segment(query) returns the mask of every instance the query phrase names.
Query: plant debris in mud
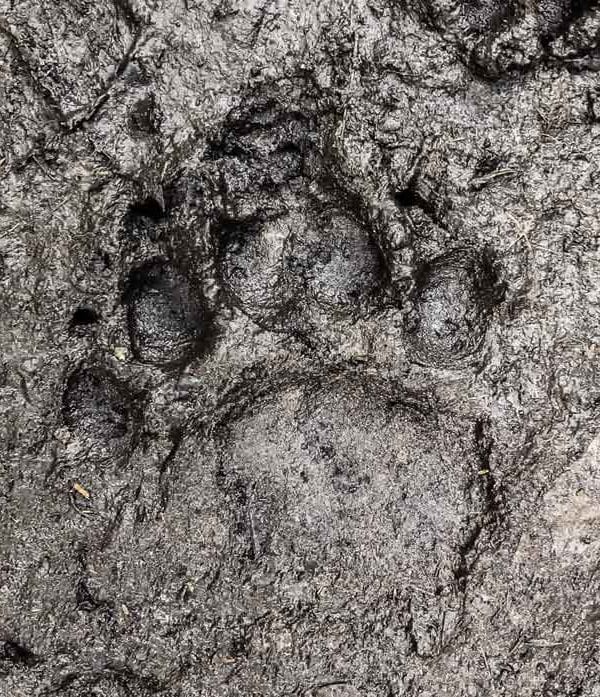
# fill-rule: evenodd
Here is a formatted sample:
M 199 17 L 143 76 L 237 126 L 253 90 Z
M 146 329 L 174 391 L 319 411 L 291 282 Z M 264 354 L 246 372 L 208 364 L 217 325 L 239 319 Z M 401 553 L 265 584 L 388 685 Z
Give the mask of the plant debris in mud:
M 280 696 L 351 697 L 598 696 L 597 562 L 600 531 L 598 313 L 599 146 L 595 113 L 600 17 L 597 2 L 427 0 L 278 3 L 118 1 L 106 3 L 24 1 L 0 6 L 0 601 L 0 697 Z

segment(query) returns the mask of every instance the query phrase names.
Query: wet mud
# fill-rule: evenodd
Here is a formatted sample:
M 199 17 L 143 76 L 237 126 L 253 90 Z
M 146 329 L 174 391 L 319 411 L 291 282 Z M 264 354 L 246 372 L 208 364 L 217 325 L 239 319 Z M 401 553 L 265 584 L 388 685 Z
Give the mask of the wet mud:
M 599 697 L 598 609 L 600 338 L 598 45 L 600 21 L 598 4 L 573 1 L 342 0 L 297 2 L 115 0 L 98 7 L 84 0 L 46 4 L 0 0 L 0 548 L 0 696 L 5 697 L 232 697 L 236 695 L 333 697 Z

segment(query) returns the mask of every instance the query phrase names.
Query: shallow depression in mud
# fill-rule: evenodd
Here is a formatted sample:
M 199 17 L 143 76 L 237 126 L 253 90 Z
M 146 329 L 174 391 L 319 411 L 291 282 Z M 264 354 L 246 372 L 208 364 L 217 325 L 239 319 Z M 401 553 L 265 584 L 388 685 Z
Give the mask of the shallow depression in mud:
M 323 309 L 339 314 L 357 314 L 371 302 L 382 287 L 385 274 L 385 269 L 381 252 L 362 225 L 348 214 L 337 210 L 333 210 L 309 217 L 305 226 L 292 235 L 286 260 L 289 269 L 297 278 L 304 291 L 306 300 L 314 302 Z
M 132 436 L 134 409 L 129 391 L 104 367 L 80 367 L 68 376 L 63 394 L 62 407 L 62 414 L 65 425 L 80 438 L 101 441 L 108 443 L 121 442 Z
M 458 365 L 465 359 L 477 355 L 483 343 L 493 307 L 500 295 L 495 271 L 487 258 L 477 259 L 469 252 L 457 250 L 441 256 L 421 265 L 417 272 L 414 296 L 415 316 L 412 327 L 408 334 L 412 357 L 416 362 L 439 367 Z
M 165 260 L 153 259 L 132 270 L 128 279 L 124 298 L 127 308 L 127 319 L 132 352 L 136 359 L 142 362 L 168 367 L 183 364 L 200 352 L 203 340 L 207 334 L 209 320 L 201 297 L 186 277 Z
M 471 427 L 437 415 L 422 404 L 412 402 L 382 384 L 369 384 L 359 380 L 330 382 L 281 391 L 271 398 L 256 400 L 239 418 L 229 419 L 218 434 L 217 482 L 228 500 L 240 546 L 246 549 L 249 559 L 275 558 L 282 567 L 293 568 L 308 561 L 324 573 L 343 566 L 366 581 L 382 564 L 394 569 L 398 579 L 433 574 L 438 566 L 451 578 L 462 536 L 469 530 L 469 518 L 479 514 L 476 494 L 465 495 L 475 479 L 477 464 Z
M 221 231 L 220 269 L 223 286 L 231 302 L 257 321 L 271 323 L 277 320 L 283 320 L 291 302 L 290 284 L 285 272 L 285 250 L 290 231 L 289 222 L 283 217 L 275 220 L 245 224 L 241 223 L 225 227 Z

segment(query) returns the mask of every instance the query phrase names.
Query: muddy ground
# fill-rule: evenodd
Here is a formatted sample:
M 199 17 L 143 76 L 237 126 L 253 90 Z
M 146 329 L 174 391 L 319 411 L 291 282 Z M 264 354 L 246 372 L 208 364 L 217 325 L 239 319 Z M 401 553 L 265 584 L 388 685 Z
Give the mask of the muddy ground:
M 5 697 L 191 697 L 260 696 L 365 697 L 428 696 L 600 697 L 600 439 L 598 435 L 600 310 L 600 10 L 584 0 L 369 0 L 55 0 L 0 0 L 0 696 Z

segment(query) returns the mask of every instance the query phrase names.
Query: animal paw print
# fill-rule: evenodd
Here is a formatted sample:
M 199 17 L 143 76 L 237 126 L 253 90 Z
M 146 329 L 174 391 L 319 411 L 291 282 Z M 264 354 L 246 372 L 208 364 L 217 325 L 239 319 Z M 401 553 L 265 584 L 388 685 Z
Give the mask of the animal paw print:
M 398 651 L 428 658 L 440 649 L 437 623 L 467 575 L 493 513 L 497 492 L 481 445 L 484 428 L 470 415 L 439 410 L 433 395 L 408 386 L 399 375 L 404 371 L 464 371 L 480 359 L 490 317 L 499 300 L 493 256 L 473 245 L 446 249 L 443 235 L 421 247 L 411 236 L 408 216 L 373 214 L 368 202 L 348 186 L 327 149 L 328 110 L 308 100 L 297 85 L 292 89 L 253 93 L 228 118 L 209 149 L 201 172 L 187 183 L 187 195 L 168 197 L 166 205 L 136 204 L 128 211 L 119 312 L 130 350 L 122 368 L 162 383 L 161 399 L 185 370 L 198 382 L 222 336 L 215 328 L 230 324 L 251 329 L 235 336 L 249 342 L 258 334 L 299 336 L 301 342 L 273 342 L 284 360 L 253 364 L 244 375 L 226 365 L 227 385 L 215 384 L 210 410 L 197 405 L 165 455 L 153 491 L 139 515 L 150 531 L 160 520 L 164 536 L 186 534 L 155 554 L 168 569 L 173 564 L 205 586 L 218 616 L 221 593 L 234 598 L 239 611 L 273 613 L 296 604 L 301 585 L 308 597 L 318 586 L 320 602 L 342 614 L 352 602 L 352 633 L 364 635 L 383 598 L 393 596 L 401 609 L 396 619 Z M 67 377 L 63 400 L 63 423 L 93 451 L 130 453 L 135 446 L 143 405 L 148 419 L 160 420 L 150 393 L 147 406 L 134 398 L 126 381 L 91 357 Z M 375 324 L 385 334 L 391 319 L 399 324 L 395 347 L 402 370 L 382 370 L 376 362 L 366 371 L 335 356 L 336 341 L 349 329 Z M 124 506 L 144 487 L 132 459 L 129 468 L 92 472 L 110 495 Z M 408 227 L 402 243 L 413 248 L 411 283 L 399 288 L 394 281 L 395 250 L 385 220 Z M 144 588 L 146 569 L 136 562 L 118 581 Z M 315 613 L 299 631 L 335 642 Z M 354 598 L 357 585 L 378 590 L 359 601 Z M 390 637 L 373 635 L 369 640 L 378 652 Z M 73 477 L 90 463 L 85 457 L 73 465 Z M 248 592 L 246 579 L 260 587 L 260 598 Z M 186 603 L 198 602 L 185 584 Z M 460 621 L 459 602 L 448 614 Z M 216 577 L 211 570 L 216 558 L 222 567 Z M 235 647 L 229 660 L 246 655 Z M 78 337 L 94 336 L 82 325 Z M 172 409 L 173 401 L 166 397 L 164 410 Z
M 127 309 L 127 319 L 132 355 L 141 362 L 167 367 L 174 367 L 190 360 L 201 351 L 203 339 L 209 323 L 201 294 L 193 288 L 189 280 L 165 260 L 160 258 L 150 260 L 130 271 L 124 298 Z
M 488 255 L 475 256 L 465 250 L 457 249 L 421 264 L 417 272 L 413 297 L 415 305 L 414 321 L 409 336 L 412 361 L 426 365 L 444 367 L 458 366 L 465 360 L 477 354 L 482 345 L 493 308 L 499 301 L 501 292 L 493 261 Z
M 307 336 L 317 334 L 333 321 L 351 323 L 380 311 L 390 299 L 388 264 L 368 204 L 340 184 L 323 154 L 325 143 L 322 122 L 327 120 L 327 114 L 319 114 L 319 105 L 303 102 L 302 94 L 282 92 L 276 109 L 273 98 L 267 99 L 260 94 L 251 95 L 243 107 L 233 112 L 225 124 L 222 136 L 214 141 L 204 182 L 206 213 L 210 220 L 218 259 L 219 281 L 229 301 L 263 328 Z

